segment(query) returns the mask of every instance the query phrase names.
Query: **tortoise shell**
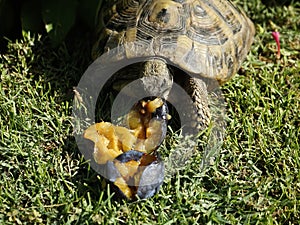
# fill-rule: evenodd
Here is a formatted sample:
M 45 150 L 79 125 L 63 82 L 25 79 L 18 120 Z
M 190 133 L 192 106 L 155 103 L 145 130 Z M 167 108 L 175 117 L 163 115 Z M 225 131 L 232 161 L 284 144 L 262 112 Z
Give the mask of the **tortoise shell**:
M 121 53 L 117 56 L 121 59 L 126 58 L 151 56 L 160 57 L 173 63 L 174 65 L 187 72 L 199 76 L 215 79 L 221 83 L 225 82 L 236 73 L 249 50 L 252 43 L 255 31 L 253 24 L 244 13 L 227 0 L 114 0 L 106 4 L 99 13 L 99 25 L 98 36 L 99 38 L 94 47 L 93 54 L 96 57 L 112 49 L 122 47 Z

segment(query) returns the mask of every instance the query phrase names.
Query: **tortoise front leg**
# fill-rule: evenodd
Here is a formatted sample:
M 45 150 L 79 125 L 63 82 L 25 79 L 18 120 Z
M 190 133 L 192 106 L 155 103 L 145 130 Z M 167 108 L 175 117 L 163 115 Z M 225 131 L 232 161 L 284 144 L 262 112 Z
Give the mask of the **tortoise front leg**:
M 203 130 L 204 129 L 209 125 L 211 117 L 208 101 L 207 85 L 206 84 L 202 79 L 193 77 L 185 76 L 187 77 L 182 77 L 182 86 L 190 97 L 195 110 L 190 115 L 186 115 L 190 117 L 191 124 L 187 125 L 195 128 L 199 131 Z

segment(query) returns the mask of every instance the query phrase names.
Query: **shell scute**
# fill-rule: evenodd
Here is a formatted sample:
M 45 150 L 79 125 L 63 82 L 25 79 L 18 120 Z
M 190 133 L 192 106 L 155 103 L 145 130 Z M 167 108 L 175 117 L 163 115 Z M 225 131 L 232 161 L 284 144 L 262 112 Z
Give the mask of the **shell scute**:
M 219 0 L 140 0 L 116 0 L 99 14 L 103 21 L 104 26 L 100 32 L 105 33 L 108 37 L 104 35 L 100 36 L 100 40 L 96 45 L 95 56 L 114 48 L 123 48 L 125 53 L 119 56 L 120 60 L 124 57 L 128 58 L 154 56 L 161 57 L 167 59 L 180 68 L 197 75 L 218 80 L 221 83 L 225 82 L 237 71 L 249 50 L 252 43 L 255 31 L 253 24 L 242 11 L 233 5 L 230 1 Z M 106 43 L 103 49 L 98 46 L 100 44 Z

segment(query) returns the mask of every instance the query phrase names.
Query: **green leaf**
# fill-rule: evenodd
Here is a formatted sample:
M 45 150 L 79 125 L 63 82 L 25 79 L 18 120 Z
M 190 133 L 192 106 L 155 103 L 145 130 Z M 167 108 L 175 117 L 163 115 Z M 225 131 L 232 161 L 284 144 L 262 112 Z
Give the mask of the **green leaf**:
M 58 46 L 64 39 L 74 24 L 76 15 L 76 9 L 78 2 L 75 0 L 42 0 L 42 15 L 46 29 L 49 33 L 48 34 L 54 46 Z

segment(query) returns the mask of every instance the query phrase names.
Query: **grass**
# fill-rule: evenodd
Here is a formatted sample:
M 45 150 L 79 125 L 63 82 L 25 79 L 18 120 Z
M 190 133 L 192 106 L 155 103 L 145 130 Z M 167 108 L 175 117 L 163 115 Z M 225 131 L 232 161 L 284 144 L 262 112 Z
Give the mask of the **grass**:
M 24 39 L 10 43 L 7 52 L 0 56 L 1 79 L 0 88 L 0 224 L 178 224 L 298 224 L 300 220 L 300 139 L 300 94 L 299 90 L 300 78 L 300 4 L 293 1 L 265 6 L 260 0 L 238 2 L 245 9 L 256 25 L 257 34 L 250 53 L 238 74 L 222 88 L 227 104 L 227 112 L 228 120 L 225 139 L 220 154 L 215 163 L 204 171 L 199 171 L 201 157 L 196 155 L 186 167 L 165 181 L 159 194 L 150 199 L 133 202 L 113 201 L 109 188 L 105 184 L 104 180 L 91 169 L 78 150 L 72 132 L 71 117 L 72 113 L 73 89 L 90 62 L 89 55 L 89 44 L 81 39 L 68 43 L 53 51 L 44 39 L 24 34 Z M 276 60 L 276 47 L 270 32 L 277 29 L 281 36 L 282 56 L 280 60 Z

